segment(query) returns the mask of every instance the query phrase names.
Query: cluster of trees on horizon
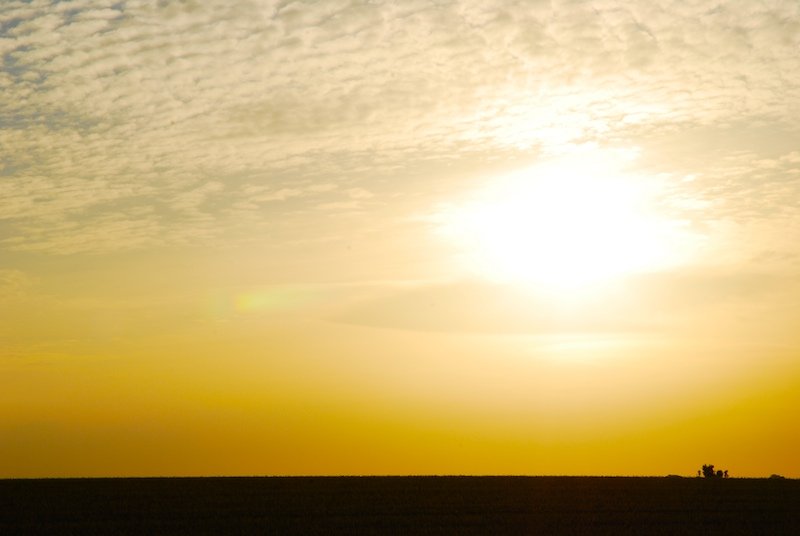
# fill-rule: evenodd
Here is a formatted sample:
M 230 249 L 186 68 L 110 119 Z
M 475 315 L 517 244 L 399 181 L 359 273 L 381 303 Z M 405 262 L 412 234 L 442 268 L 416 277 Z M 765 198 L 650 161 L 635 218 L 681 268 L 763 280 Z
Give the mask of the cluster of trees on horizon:
M 697 471 L 698 478 L 701 476 L 707 478 L 729 478 L 728 470 L 715 470 L 714 465 L 710 464 L 706 465 L 704 464 L 701 469 Z

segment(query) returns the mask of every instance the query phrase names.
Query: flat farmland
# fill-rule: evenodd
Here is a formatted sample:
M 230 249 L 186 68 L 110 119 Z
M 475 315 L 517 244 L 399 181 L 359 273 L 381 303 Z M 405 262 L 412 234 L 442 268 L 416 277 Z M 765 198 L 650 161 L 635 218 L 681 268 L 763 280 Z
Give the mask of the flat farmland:
M 625 477 L 452 477 L 264 477 L 41 479 L 0 480 L 0 534 L 507 534 L 800 534 L 800 480 Z

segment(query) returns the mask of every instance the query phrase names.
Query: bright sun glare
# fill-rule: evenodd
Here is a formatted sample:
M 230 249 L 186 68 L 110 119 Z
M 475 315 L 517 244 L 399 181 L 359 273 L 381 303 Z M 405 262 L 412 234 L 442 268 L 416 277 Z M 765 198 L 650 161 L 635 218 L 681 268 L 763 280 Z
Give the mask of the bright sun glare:
M 440 230 L 460 247 L 469 268 L 493 280 L 542 286 L 564 290 L 636 273 L 662 269 L 681 261 L 675 243 L 677 224 L 660 214 L 656 206 L 657 186 L 654 180 L 644 177 L 627 175 L 622 168 L 630 157 L 614 152 L 591 152 L 549 162 L 496 178 L 464 202 L 449 207 L 439 214 Z

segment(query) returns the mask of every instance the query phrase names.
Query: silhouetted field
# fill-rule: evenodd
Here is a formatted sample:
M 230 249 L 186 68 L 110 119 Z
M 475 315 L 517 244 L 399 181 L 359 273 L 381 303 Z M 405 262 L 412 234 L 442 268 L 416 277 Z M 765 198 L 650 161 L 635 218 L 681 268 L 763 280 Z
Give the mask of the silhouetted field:
M 800 534 L 800 480 L 592 477 L 239 477 L 235 478 L 175 478 L 0 480 L 0 534 L 427 534 Z

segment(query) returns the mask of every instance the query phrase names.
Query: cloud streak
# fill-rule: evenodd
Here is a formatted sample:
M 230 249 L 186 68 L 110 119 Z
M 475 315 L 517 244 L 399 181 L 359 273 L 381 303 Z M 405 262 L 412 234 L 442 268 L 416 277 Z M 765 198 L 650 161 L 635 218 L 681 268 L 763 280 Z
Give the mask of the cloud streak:
M 688 125 L 728 125 L 740 120 L 793 124 L 800 113 L 800 7 L 794 3 L 557 1 L 552 3 L 451 1 L 365 2 L 179 2 L 115 1 L 35 2 L 4 2 L 0 8 L 0 88 L 0 144 L 3 156 L 0 214 L 5 226 L 1 248 L 67 253 L 178 243 L 189 235 L 212 241 L 237 223 L 230 218 L 262 222 L 301 205 L 311 210 L 372 206 L 382 194 L 404 192 L 400 182 L 377 188 L 364 178 L 365 170 L 399 169 L 411 162 L 437 161 L 491 153 L 495 159 L 540 151 L 557 151 L 567 143 L 626 143 Z M 750 197 L 752 170 L 765 174 L 768 184 L 780 173 L 796 171 L 796 162 L 780 161 L 770 169 L 757 154 L 737 172 L 724 161 L 713 173 L 738 173 L 747 185 L 728 182 L 725 191 L 705 191 L 736 204 L 736 198 Z M 766 210 L 796 184 L 778 180 L 763 202 Z M 309 186 L 321 181 L 339 187 L 320 193 Z M 292 201 L 264 211 L 262 204 L 271 201 Z M 374 197 L 351 193 L 364 190 Z

